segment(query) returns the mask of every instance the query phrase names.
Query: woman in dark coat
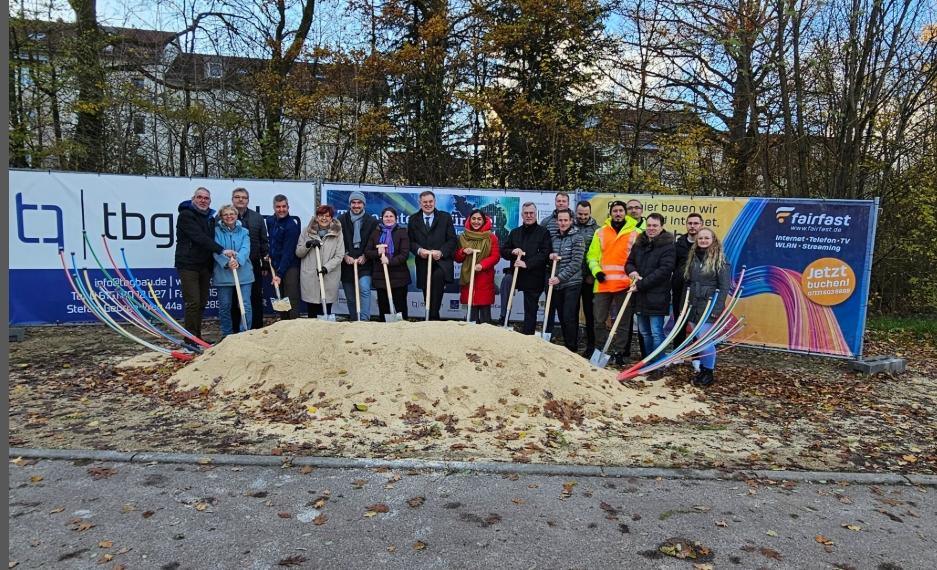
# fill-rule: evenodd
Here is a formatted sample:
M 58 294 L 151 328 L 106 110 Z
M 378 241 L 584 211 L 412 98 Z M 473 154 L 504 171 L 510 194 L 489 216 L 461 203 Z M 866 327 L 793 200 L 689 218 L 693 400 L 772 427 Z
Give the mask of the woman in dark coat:
M 500 259 L 499 243 L 492 229 L 491 219 L 478 209 L 472 211 L 465 224 L 465 231 L 459 236 L 459 246 L 454 255 L 455 262 L 462 263 L 460 279 L 460 303 L 467 306 L 470 285 L 472 252 L 476 251 L 475 258 L 476 262 L 473 293 L 471 322 L 489 323 L 491 319 L 491 307 L 495 299 L 495 267 Z
M 397 211 L 391 207 L 385 207 L 381 215 L 381 222 L 371 235 L 365 249 L 365 257 L 373 261 L 372 286 L 378 293 L 379 320 L 384 323 L 386 314 L 390 314 L 390 306 L 384 273 L 385 265 L 388 271 L 392 297 L 396 311 L 402 314 L 403 319 L 408 318 L 407 303 L 407 294 L 408 286 L 411 281 L 409 268 L 407 264 L 410 248 L 407 230 L 397 225 Z
M 730 290 L 730 269 L 720 241 L 710 228 L 701 228 L 698 233 L 694 244 L 690 250 L 684 275 L 690 291 L 691 310 L 689 320 L 693 325 L 696 336 L 703 334 L 711 328 L 712 324 L 723 312 L 726 298 Z M 716 357 L 715 344 L 709 344 L 704 347 L 698 356 L 701 366 L 693 380 L 693 384 L 707 386 L 713 382 Z M 720 293 L 706 323 L 699 322 L 705 307 L 717 289 Z

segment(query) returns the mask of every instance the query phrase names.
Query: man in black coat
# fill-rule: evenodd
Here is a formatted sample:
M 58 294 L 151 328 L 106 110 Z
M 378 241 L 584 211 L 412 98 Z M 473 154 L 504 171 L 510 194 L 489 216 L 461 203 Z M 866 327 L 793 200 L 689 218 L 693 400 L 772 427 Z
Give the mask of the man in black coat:
M 341 268 L 341 280 L 346 299 L 351 320 L 369 321 L 371 306 L 371 282 L 373 266 L 372 261 L 365 258 L 364 251 L 368 240 L 378 225 L 377 219 L 365 211 L 366 201 L 363 193 L 356 191 L 349 196 L 349 209 L 339 216 L 346 251 Z M 361 300 L 361 308 L 357 307 L 355 293 L 354 265 L 358 264 L 358 287 Z
M 500 246 L 501 258 L 511 261 L 511 265 L 505 269 L 506 279 L 512 279 L 515 266 L 519 268 L 516 290 L 524 292 L 524 309 L 523 334 L 532 335 L 535 331 L 537 319 L 539 297 L 543 293 L 547 276 L 546 265 L 552 249 L 551 237 L 549 231 L 537 222 L 537 209 L 534 203 L 528 202 L 522 205 L 522 225 L 510 232 L 508 237 Z
M 696 235 L 703 226 L 703 219 L 701 215 L 695 212 L 687 215 L 686 220 L 687 233 L 680 235 L 676 240 L 675 246 L 676 260 L 672 281 L 672 300 L 673 314 L 675 318 L 679 315 L 683 308 L 686 291 L 686 283 L 684 274 L 690 249 L 694 243 Z M 686 339 L 686 326 L 674 337 L 674 347 L 678 346 Z
M 269 255 L 269 246 L 265 218 L 258 212 L 249 208 L 249 193 L 244 187 L 238 187 L 232 193 L 232 205 L 238 210 L 238 218 L 244 228 L 248 230 L 250 239 L 250 253 L 249 258 L 253 268 L 254 280 L 251 286 L 249 301 L 251 305 L 252 321 L 250 328 L 258 329 L 263 327 L 263 316 L 264 308 L 262 275 L 263 267 L 263 260 Z M 238 306 L 232 306 L 232 320 L 233 330 L 240 330 L 241 315 Z
M 213 254 L 226 253 L 222 247 L 214 241 L 215 222 L 214 211 L 210 208 L 211 198 L 209 190 L 202 187 L 196 189 L 191 199 L 179 204 L 176 225 L 176 245 L 174 265 L 179 275 L 184 305 L 184 325 L 187 331 L 200 339 L 202 335 L 201 327 L 203 315 L 208 299 L 214 261 Z
M 453 281 L 454 264 L 453 257 L 458 245 L 458 240 L 452 219 L 448 213 L 437 210 L 435 193 L 425 190 L 419 195 L 420 210 L 411 215 L 408 222 L 408 235 L 411 249 L 416 257 L 416 269 L 417 285 L 423 292 L 430 320 L 440 320 L 440 310 L 445 284 Z M 432 256 L 431 298 L 426 298 L 427 268 L 427 259 Z
M 664 217 L 657 213 L 652 213 L 646 219 L 645 231 L 638 237 L 629 255 L 625 269 L 632 281 L 631 289 L 634 296 L 634 310 L 639 332 L 643 340 L 642 347 L 642 359 L 664 342 L 663 326 L 666 318 L 670 311 L 671 281 L 675 263 L 675 250 L 673 234 L 663 229 Z

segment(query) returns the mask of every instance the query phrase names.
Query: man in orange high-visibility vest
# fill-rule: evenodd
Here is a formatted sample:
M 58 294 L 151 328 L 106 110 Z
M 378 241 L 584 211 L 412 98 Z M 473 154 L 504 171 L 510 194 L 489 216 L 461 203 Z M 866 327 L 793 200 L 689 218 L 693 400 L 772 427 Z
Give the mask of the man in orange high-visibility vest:
M 625 271 L 625 265 L 635 240 L 640 233 L 634 218 L 627 216 L 625 203 L 617 200 L 610 203 L 610 218 L 595 232 L 586 257 L 590 271 L 595 278 L 593 305 L 596 347 L 604 346 L 610 331 L 606 324 L 613 301 L 617 305 L 623 301 L 632 282 Z M 613 358 L 612 363 L 619 366 L 624 364 L 624 359 L 630 352 L 630 347 L 625 344 L 631 337 L 618 330 L 610 348 Z M 622 321 L 625 325 L 631 321 L 631 307 L 628 307 Z

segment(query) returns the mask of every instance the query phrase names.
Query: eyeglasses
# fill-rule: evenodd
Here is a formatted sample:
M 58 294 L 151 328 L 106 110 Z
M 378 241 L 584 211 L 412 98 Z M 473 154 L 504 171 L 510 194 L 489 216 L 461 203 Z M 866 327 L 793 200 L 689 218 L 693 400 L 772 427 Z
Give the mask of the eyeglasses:
M 627 206 L 626 209 L 629 210 L 642 210 L 643 208 L 643 206 Z

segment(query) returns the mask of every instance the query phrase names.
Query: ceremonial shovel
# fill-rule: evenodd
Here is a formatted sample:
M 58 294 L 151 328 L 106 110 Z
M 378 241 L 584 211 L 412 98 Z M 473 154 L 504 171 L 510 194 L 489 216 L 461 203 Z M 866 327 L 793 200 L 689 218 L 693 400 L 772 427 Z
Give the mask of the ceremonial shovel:
M 541 336 L 543 340 L 549 342 L 552 336 L 552 331 L 548 332 L 547 329 L 547 324 L 549 319 L 552 296 L 554 285 L 550 284 L 548 290 L 544 312 L 544 318 Z M 553 260 L 550 278 L 551 279 L 555 277 L 558 258 Z
M 602 350 L 596 349 L 590 359 L 590 363 L 598 368 L 604 368 L 608 363 L 610 356 L 608 353 L 609 348 L 632 295 L 632 291 L 630 289 L 621 306 Z
M 389 273 L 387 264 L 381 263 L 383 270 L 389 306 L 390 310 L 390 314 L 384 314 L 385 322 L 389 323 L 403 321 L 402 314 L 397 312 L 395 306 L 392 294 L 391 286 L 389 278 Z M 385 255 L 386 248 L 386 244 L 378 244 L 376 247 L 378 248 L 381 255 Z
M 515 263 L 512 281 L 506 309 L 503 328 L 509 328 L 509 322 L 517 280 L 518 276 L 519 266 L 516 265 L 516 261 L 520 260 L 523 254 L 519 254 Z
M 477 250 L 473 249 L 472 254 L 472 263 L 470 275 L 470 284 L 468 294 L 468 298 L 466 322 L 471 322 L 471 313 L 474 290 L 475 268 L 476 266 Z
M 243 299 L 238 277 L 237 271 L 238 270 L 229 266 L 232 273 L 241 316 L 240 322 L 242 330 L 248 330 L 246 317 Z
M 271 305 L 274 311 L 281 312 L 289 312 L 291 309 L 291 300 L 287 297 L 282 299 L 279 287 L 278 285 L 274 285 L 276 297 L 271 299 Z M 268 258 L 268 262 L 270 266 L 271 274 L 274 279 L 277 277 L 276 273 L 271 261 Z
M 353 264 L 354 279 L 355 291 L 355 305 L 357 314 L 355 320 L 360 322 L 361 318 L 361 301 L 359 280 L 358 263 L 356 258 Z
M 427 279 L 426 286 L 425 315 L 425 321 L 429 321 L 430 317 L 431 291 L 432 260 L 432 253 L 430 252 L 427 256 Z
M 334 321 L 336 320 L 335 315 L 329 313 L 326 301 L 325 300 L 325 290 L 323 274 L 321 273 L 322 268 L 320 251 L 321 247 L 315 247 L 318 272 L 318 278 L 320 286 L 320 298 L 322 309 L 324 314 L 316 317 L 320 320 Z

